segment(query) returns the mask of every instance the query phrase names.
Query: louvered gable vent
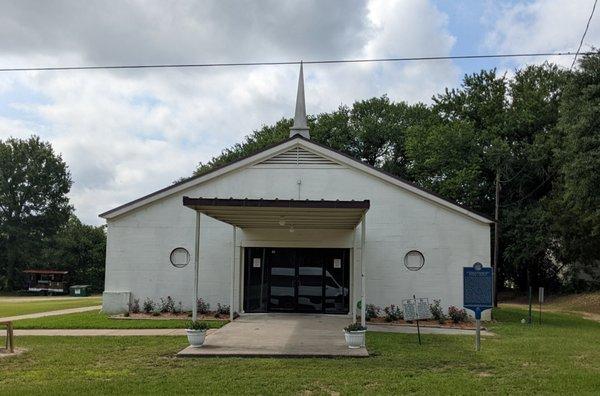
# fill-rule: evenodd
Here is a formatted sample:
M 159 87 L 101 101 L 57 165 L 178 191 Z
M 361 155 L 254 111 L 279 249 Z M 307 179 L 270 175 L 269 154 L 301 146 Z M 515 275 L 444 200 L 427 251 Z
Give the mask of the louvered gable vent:
M 294 167 L 298 166 L 305 167 L 339 167 L 340 165 L 326 158 L 309 151 L 301 147 L 296 147 L 274 156 L 258 164 L 259 166 L 282 167 Z

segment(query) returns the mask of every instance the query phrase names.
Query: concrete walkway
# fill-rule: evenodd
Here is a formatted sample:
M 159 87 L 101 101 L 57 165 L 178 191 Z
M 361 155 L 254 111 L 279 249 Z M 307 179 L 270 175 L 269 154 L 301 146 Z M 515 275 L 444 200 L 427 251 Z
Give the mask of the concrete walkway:
M 417 328 L 412 326 L 391 325 L 381 324 L 367 324 L 368 331 L 413 334 L 417 334 Z M 425 327 L 421 327 L 420 330 L 421 334 L 457 335 L 475 335 L 476 330 L 468 329 L 445 328 Z M 481 330 L 481 336 L 494 336 L 495 334 L 486 330 Z
M 15 336 L 73 336 L 77 337 L 96 336 L 185 336 L 186 334 L 185 329 L 16 329 L 14 332 Z M 211 334 L 215 329 L 209 329 L 207 334 Z
M 53 316 L 68 314 L 85 312 L 99 310 L 103 307 L 100 305 L 95 306 L 83 307 L 49 311 L 29 314 L 7 317 L 0 318 L 0 322 L 5 321 L 14 321 L 26 319 L 32 319 Z
M 252 314 L 243 316 L 208 335 L 203 346 L 199 348 L 188 347 L 178 353 L 180 357 L 239 356 L 300 357 L 367 357 L 369 352 L 364 348 L 350 349 L 346 346 L 343 329 L 349 322 L 349 318 L 331 315 L 293 314 Z
M 69 295 L 55 296 L 43 296 L 8 296 L 0 297 L 0 303 L 5 302 L 34 302 L 57 301 L 73 301 L 80 300 L 101 299 L 102 295 L 95 295 L 83 297 L 74 297 Z

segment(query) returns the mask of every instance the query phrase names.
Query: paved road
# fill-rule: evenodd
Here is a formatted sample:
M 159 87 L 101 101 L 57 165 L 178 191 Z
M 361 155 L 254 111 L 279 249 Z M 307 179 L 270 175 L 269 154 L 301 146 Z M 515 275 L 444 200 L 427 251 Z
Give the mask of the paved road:
M 95 306 L 83 307 L 42 312 L 22 315 L 7 317 L 0 318 L 0 322 L 5 321 L 14 321 L 26 319 L 32 319 L 45 317 L 76 313 L 99 310 L 103 307 L 100 305 Z

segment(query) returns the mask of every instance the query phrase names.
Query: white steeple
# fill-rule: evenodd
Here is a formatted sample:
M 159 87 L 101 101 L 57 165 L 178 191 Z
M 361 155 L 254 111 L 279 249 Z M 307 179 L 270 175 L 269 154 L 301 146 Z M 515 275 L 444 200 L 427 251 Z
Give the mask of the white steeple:
M 306 113 L 305 100 L 304 89 L 303 66 L 301 61 L 300 69 L 298 85 L 297 96 L 294 120 L 294 124 L 290 130 L 290 138 L 298 134 L 305 138 L 310 139 L 310 134 L 309 129 L 307 125 Z

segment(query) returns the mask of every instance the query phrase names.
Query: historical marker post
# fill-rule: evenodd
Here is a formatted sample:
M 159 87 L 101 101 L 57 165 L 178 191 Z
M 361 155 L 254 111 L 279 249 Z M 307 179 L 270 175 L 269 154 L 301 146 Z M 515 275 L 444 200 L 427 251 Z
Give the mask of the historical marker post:
M 476 351 L 480 350 L 481 313 L 484 311 L 493 307 L 493 275 L 492 268 L 485 267 L 480 263 L 476 263 L 471 267 L 463 267 L 463 304 L 464 308 L 474 311 L 476 320 Z
M 417 298 L 414 294 L 412 299 L 403 300 L 403 308 L 404 320 L 409 321 L 416 321 L 418 338 L 419 345 L 421 345 L 421 338 L 420 331 L 419 320 L 426 320 L 431 318 L 431 312 L 428 300 L 427 298 Z
M 539 323 L 541 326 L 542 322 L 542 305 L 544 302 L 544 287 L 539 287 L 538 295 L 539 305 Z

